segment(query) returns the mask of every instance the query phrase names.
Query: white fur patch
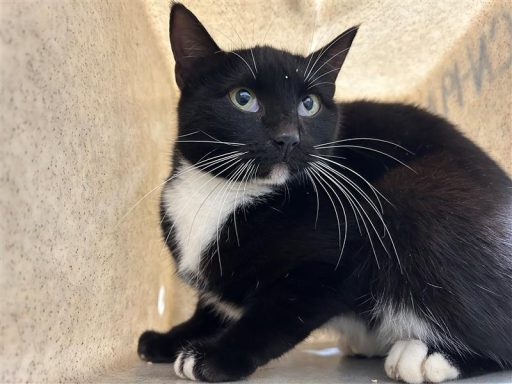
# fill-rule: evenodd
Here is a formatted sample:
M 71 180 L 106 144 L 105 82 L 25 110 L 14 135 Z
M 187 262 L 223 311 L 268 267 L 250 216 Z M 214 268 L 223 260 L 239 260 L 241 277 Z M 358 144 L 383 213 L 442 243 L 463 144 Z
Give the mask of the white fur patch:
M 205 303 L 211 305 L 218 314 L 226 319 L 233 320 L 238 320 L 242 317 L 243 313 L 243 309 L 231 303 L 225 302 L 227 301 L 222 301 L 219 297 L 211 293 L 207 292 L 201 295 L 201 296 Z
M 383 343 L 390 345 L 399 340 L 416 339 L 431 342 L 434 344 L 443 343 L 443 340 L 440 340 L 436 332 L 434 332 L 428 323 L 424 320 L 415 315 L 412 311 L 404 308 L 397 309 L 391 305 L 383 305 L 385 306 L 375 308 L 374 315 L 381 320 L 380 324 L 377 329 L 378 338 Z
M 439 383 L 448 380 L 452 380 L 458 377 L 460 373 L 458 369 L 450 364 L 450 362 L 441 354 L 436 352 L 430 355 L 427 359 L 424 364 L 424 373 L 426 381 L 434 383 Z
M 193 372 L 195 365 L 195 358 L 192 356 L 187 356 L 184 361 L 183 370 L 184 376 L 191 380 L 196 380 L 196 378 Z
M 290 177 L 290 173 L 289 168 L 286 164 L 280 163 L 272 168 L 267 178 L 263 179 L 258 179 L 257 182 L 258 183 L 266 185 L 283 185 Z
M 185 171 L 167 184 L 163 196 L 166 213 L 174 221 L 174 235 L 179 245 L 181 253 L 178 268 L 179 272 L 184 273 L 189 272 L 198 273 L 202 253 L 216 238 L 217 233 L 230 215 L 238 207 L 249 204 L 257 198 L 272 192 L 270 187 L 258 184 L 237 182 L 229 184 L 227 180 L 195 168 L 188 169 L 191 165 L 183 160 L 180 169 Z
M 175 361 L 174 366 L 174 370 L 177 376 L 181 378 L 185 378 L 185 377 L 181 369 L 182 365 L 183 356 L 183 352 L 181 352 Z
M 181 352 L 178 356 L 174 364 L 174 370 L 177 376 L 184 379 L 197 380 L 193 372 L 195 365 L 195 359 L 194 355 L 186 352 Z
M 439 353 L 434 353 L 427 357 L 428 349 L 425 343 L 419 340 L 400 340 L 395 343 L 389 352 L 384 365 L 386 373 L 391 379 L 404 381 L 411 384 L 420 384 L 424 382 L 433 382 L 437 383 L 453 379 L 459 376 L 459 371 L 449 363 L 447 359 Z
M 375 331 L 368 329 L 365 323 L 354 315 L 343 315 L 345 316 L 336 317 L 327 324 L 328 327 L 340 332 L 339 347 L 340 351 L 345 355 L 355 355 L 357 354 L 369 357 L 380 356 L 385 356 L 389 348 L 389 344 L 383 342 Z
M 397 341 L 391 348 L 385 361 L 384 367 L 386 373 L 391 379 L 398 380 L 399 376 L 398 371 L 398 362 L 404 349 L 405 349 L 407 341 Z

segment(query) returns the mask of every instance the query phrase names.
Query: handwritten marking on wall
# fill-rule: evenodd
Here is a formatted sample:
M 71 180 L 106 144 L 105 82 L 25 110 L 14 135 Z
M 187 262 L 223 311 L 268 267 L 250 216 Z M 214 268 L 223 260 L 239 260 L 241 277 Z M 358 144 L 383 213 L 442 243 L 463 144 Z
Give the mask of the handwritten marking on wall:
M 489 24 L 485 26 L 479 37 L 467 44 L 464 54 L 454 60 L 434 83 L 433 87 L 428 94 L 426 104 L 428 109 L 434 112 L 449 116 L 451 110 L 455 108 L 463 109 L 465 101 L 475 95 L 479 96 L 483 89 L 497 81 L 506 73 L 512 69 L 512 15 L 507 11 L 492 18 Z

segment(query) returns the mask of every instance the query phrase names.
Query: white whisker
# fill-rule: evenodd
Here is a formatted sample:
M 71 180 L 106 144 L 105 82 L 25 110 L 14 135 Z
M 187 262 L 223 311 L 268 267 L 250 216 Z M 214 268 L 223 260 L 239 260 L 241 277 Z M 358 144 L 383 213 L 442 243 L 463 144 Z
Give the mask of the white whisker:
M 185 137 L 193 135 L 198 133 L 201 131 L 195 131 L 193 132 L 181 135 L 176 136 L 179 138 L 180 137 Z
M 339 71 L 342 68 L 340 67 L 336 68 L 335 68 L 326 72 L 321 75 L 310 81 L 310 86 L 314 86 L 316 84 L 313 84 L 321 78 L 333 72 Z
M 319 60 L 323 55 L 326 52 L 337 42 L 347 34 L 350 32 L 354 31 L 353 30 L 351 27 L 350 29 L 346 31 L 339 36 L 327 46 L 323 49 L 322 50 L 312 66 L 307 76 L 306 77 L 305 81 L 307 81 L 312 71 L 318 62 Z
M 310 180 L 314 189 L 316 197 L 316 207 L 315 226 L 315 231 L 317 228 L 318 221 L 319 215 L 319 210 L 320 206 L 319 201 L 319 196 L 318 189 L 315 182 L 307 172 L 307 169 L 305 169 L 306 174 Z
M 340 177 L 342 180 L 346 182 L 360 194 L 377 212 L 383 212 L 383 208 L 379 198 L 377 197 L 379 196 L 374 193 L 374 195 L 378 202 L 380 209 L 380 211 L 379 210 L 375 205 L 375 204 L 360 187 L 349 178 L 330 166 L 330 165 L 324 162 L 319 162 L 322 166 L 330 170 L 336 175 Z
M 347 199 L 354 213 L 354 218 L 355 216 L 357 226 L 360 234 L 362 234 L 358 216 L 356 211 L 357 207 L 355 207 L 353 202 L 347 194 L 345 193 L 344 188 L 341 188 L 343 193 Z M 328 165 L 321 161 L 316 161 L 315 164 L 319 164 L 326 165 Z M 335 180 L 340 184 L 341 187 L 342 183 L 343 182 Z
M 389 200 L 360 174 L 352 169 L 346 166 L 332 160 L 325 158 L 321 157 L 323 156 L 315 155 L 311 154 L 312 157 L 318 158 L 327 162 L 331 163 L 340 167 L 347 170 L 348 171 L 359 177 L 365 184 L 369 186 L 372 191 L 373 191 L 381 197 L 389 204 L 392 206 L 394 206 Z
M 328 82 L 319 82 L 321 83 L 313 84 L 307 87 L 308 91 L 311 88 L 322 85 L 327 85 L 327 84 L 336 86 L 336 83 Z
M 343 53 L 348 51 L 351 48 L 349 47 L 338 52 L 332 56 L 327 60 L 313 73 L 308 77 L 309 79 L 313 77 L 318 71 L 326 65 L 332 60 L 339 55 Z M 328 72 L 323 74 L 316 78 L 317 79 L 324 76 L 325 75 L 334 71 L 338 71 L 342 68 L 340 67 L 338 67 Z
M 344 160 L 347 158 L 342 156 L 330 155 L 322 154 L 323 157 L 327 157 L 332 158 L 342 159 Z
M 248 63 L 241 55 L 236 52 L 235 52 L 231 51 L 233 52 L 228 52 L 228 53 L 236 55 L 239 58 L 244 62 L 249 69 L 251 73 L 255 80 L 256 80 L 256 76 L 252 69 Z
M 322 181 L 323 179 L 317 172 L 314 168 L 310 168 L 308 172 L 314 177 L 325 192 L 330 200 L 334 210 L 338 227 L 338 242 L 339 248 L 341 248 L 339 257 L 341 258 L 345 244 L 347 232 L 345 228 L 345 239 L 343 243 L 343 248 L 341 242 L 341 228 L 340 221 L 337 209 L 336 210 L 336 205 L 330 194 Z M 341 205 L 343 207 L 338 195 L 333 191 Z M 346 219 L 346 214 L 345 217 L 345 225 L 347 224 Z M 344 215 L 345 213 L 344 207 L 343 209 Z
M 360 137 L 356 138 L 350 138 L 324 143 L 317 145 L 313 146 L 316 148 L 322 147 L 326 145 L 341 143 L 353 141 L 365 140 L 386 143 L 397 147 L 409 153 L 410 154 L 414 155 L 414 152 L 413 152 L 397 143 L 387 140 L 376 138 L 363 137 Z
M 245 177 L 248 176 L 248 171 L 250 167 L 254 161 L 254 159 L 252 159 L 248 162 L 247 162 L 242 170 L 244 174 L 238 186 L 235 196 L 233 204 L 233 218 L 235 233 L 237 241 L 238 246 L 240 246 L 237 223 L 236 218 L 236 207 L 238 203 L 238 197 L 240 189 L 244 182 Z
M 364 212 L 366 217 L 370 221 L 363 208 L 359 202 L 355 198 L 346 188 L 342 187 L 340 183 L 335 183 L 349 201 L 352 199 L 354 205 L 353 206 L 356 210 L 360 217 L 369 239 L 370 243 L 378 269 L 380 269 L 380 264 L 379 264 L 374 244 L 369 230 L 366 224 L 365 217 L 362 216 L 361 210 Z M 359 229 L 360 233 L 361 233 L 360 227 Z
M 250 51 L 252 58 L 254 66 L 255 72 L 258 73 L 258 71 L 255 59 L 253 52 L 253 50 L 254 49 L 250 48 Z
M 229 178 L 223 189 L 219 193 L 223 193 L 221 203 L 221 208 L 219 212 L 217 220 L 216 233 L 216 241 L 218 261 L 219 263 L 220 276 L 224 275 L 223 274 L 221 258 L 220 249 L 220 243 L 219 230 L 221 226 L 220 219 L 221 221 L 221 213 L 225 204 L 227 195 L 232 184 L 237 181 L 239 177 L 243 171 L 243 165 L 239 165 L 232 173 Z
M 348 222 L 346 213 L 345 208 L 342 201 L 339 196 L 336 192 L 334 188 L 323 178 L 329 179 L 329 177 L 326 172 L 325 172 L 320 168 L 312 164 L 313 168 L 316 170 L 317 174 L 325 183 L 331 190 L 336 197 L 341 206 L 344 218 L 344 238 L 339 257 L 334 269 L 337 270 L 341 261 L 341 260 L 346 243 L 348 232 Z
M 196 163 L 167 178 L 161 183 L 159 184 L 144 195 L 122 216 L 117 223 L 114 228 L 117 228 L 132 211 L 146 198 L 160 187 L 166 183 L 179 176 L 190 171 L 196 167 L 200 164 L 214 159 L 223 156 L 234 153 L 239 153 L 236 151 L 230 152 L 227 154 L 220 155 L 204 160 L 203 161 L 204 157 L 213 152 L 214 151 L 210 151 L 207 155 L 204 156 Z
M 218 175 L 213 174 L 208 180 L 199 187 L 199 190 L 201 190 L 212 181 L 216 179 L 221 175 L 242 161 L 234 157 L 234 159 L 229 160 L 214 169 L 209 171 L 210 173 L 221 167 L 226 167 L 216 174 Z M 187 242 L 189 242 L 194 224 L 198 214 L 201 209 L 208 200 L 209 198 L 218 187 L 223 184 L 219 182 L 210 192 L 203 201 L 196 212 L 193 218 L 192 223 L 190 226 L 189 234 L 188 235 Z M 183 207 L 183 210 L 188 209 L 185 207 Z
M 371 201 L 367 195 L 354 183 L 345 176 L 338 173 L 342 177 L 347 181 L 349 181 L 354 189 L 369 203 L 371 208 L 375 213 L 380 220 L 383 226 L 384 230 L 384 234 L 387 234 L 389 238 L 391 244 L 399 266 L 401 272 L 402 272 L 402 268 L 399 256 L 392 236 L 381 214 L 375 205 Z M 379 240 L 383 248 L 389 256 L 390 254 L 382 239 L 379 235 L 371 219 L 362 206 L 352 194 L 347 190 L 347 191 L 355 200 L 364 213 L 373 229 Z M 337 172 L 330 167 L 326 164 L 322 164 L 323 166 L 336 172 Z
M 353 148 L 366 150 L 375 152 L 381 154 L 390 158 L 394 160 L 407 168 L 415 173 L 417 173 L 417 171 L 416 171 L 408 165 L 402 161 L 391 155 L 385 152 L 375 149 L 363 146 L 353 145 L 337 145 L 335 146 L 326 146 L 319 148 L 316 149 L 318 150 L 322 149 L 337 148 Z
M 219 141 L 199 140 L 177 140 L 174 142 L 179 143 L 206 143 L 221 144 L 233 146 L 243 146 L 246 144 L 239 143 L 227 142 Z

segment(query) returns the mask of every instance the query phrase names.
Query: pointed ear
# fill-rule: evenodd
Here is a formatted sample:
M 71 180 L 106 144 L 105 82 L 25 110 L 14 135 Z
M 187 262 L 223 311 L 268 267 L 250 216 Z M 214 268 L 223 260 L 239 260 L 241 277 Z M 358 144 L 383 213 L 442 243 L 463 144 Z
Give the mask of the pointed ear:
M 193 71 L 194 63 L 198 60 L 210 57 L 220 50 L 220 49 L 194 14 L 181 4 L 175 2 L 171 7 L 169 28 L 171 48 L 176 62 L 175 69 L 176 81 L 180 89 L 182 89 L 187 78 Z
M 343 64 L 358 30 L 359 26 L 355 26 L 348 29 L 325 46 L 309 55 L 306 59 L 310 64 L 305 74 L 307 83 L 312 85 L 321 83 L 334 83 Z

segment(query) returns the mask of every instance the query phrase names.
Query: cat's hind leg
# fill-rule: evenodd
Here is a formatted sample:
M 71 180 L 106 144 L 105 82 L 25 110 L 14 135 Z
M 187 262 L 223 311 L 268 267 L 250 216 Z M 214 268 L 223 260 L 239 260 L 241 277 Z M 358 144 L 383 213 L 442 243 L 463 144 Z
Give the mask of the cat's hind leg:
M 412 384 L 419 384 L 424 382 L 437 383 L 455 379 L 461 375 L 461 373 L 457 363 L 444 353 L 430 350 L 426 344 L 421 341 L 416 339 L 410 340 L 402 340 L 395 342 L 391 348 L 385 361 L 384 366 L 387 376 L 395 380 L 400 380 Z

